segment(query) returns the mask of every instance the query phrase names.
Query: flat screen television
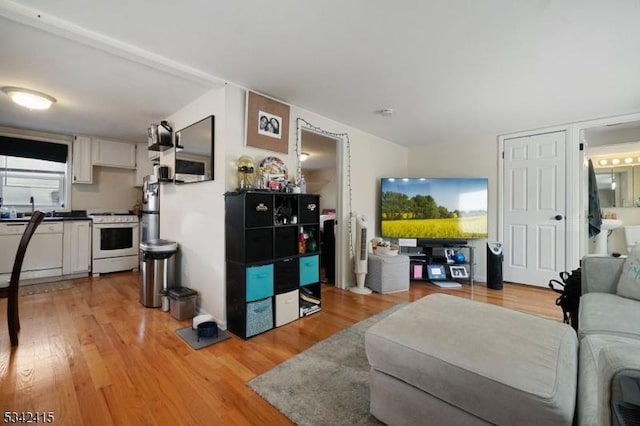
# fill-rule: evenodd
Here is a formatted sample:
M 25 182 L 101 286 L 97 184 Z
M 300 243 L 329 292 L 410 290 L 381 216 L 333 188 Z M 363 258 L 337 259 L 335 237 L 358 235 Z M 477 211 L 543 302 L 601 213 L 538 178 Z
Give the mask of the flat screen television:
M 380 229 L 382 238 L 413 238 L 421 240 L 434 240 L 434 242 L 462 242 L 471 239 L 487 238 L 488 234 L 487 216 L 488 196 L 488 178 L 382 178 L 380 186 Z

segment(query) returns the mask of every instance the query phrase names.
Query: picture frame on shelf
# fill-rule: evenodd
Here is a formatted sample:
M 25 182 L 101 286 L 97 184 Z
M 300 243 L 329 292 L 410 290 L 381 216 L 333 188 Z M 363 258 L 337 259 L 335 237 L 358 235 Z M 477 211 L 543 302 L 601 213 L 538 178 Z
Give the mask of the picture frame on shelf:
M 454 259 L 455 251 L 453 248 L 445 248 L 444 251 L 444 255 L 447 261 L 447 263 L 455 263 Z
M 285 187 L 286 183 L 287 178 L 286 174 L 280 173 L 275 173 L 271 174 L 267 173 L 262 175 L 263 177 L 263 187 L 270 190 L 279 191 Z
M 251 91 L 247 91 L 246 102 L 245 145 L 262 149 L 288 154 L 289 122 L 290 107 L 285 104 Z
M 469 278 L 469 274 L 467 269 L 465 265 L 451 265 L 453 266 L 449 266 L 451 277 L 453 279 L 464 279 Z

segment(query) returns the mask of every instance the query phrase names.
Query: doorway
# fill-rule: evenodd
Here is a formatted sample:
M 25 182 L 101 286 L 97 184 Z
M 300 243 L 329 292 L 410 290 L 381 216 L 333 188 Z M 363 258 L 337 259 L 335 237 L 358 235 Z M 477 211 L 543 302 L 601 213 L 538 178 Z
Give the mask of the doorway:
M 307 192 L 320 195 L 320 237 L 322 281 L 331 284 L 336 284 L 337 258 L 337 243 L 336 239 L 337 219 L 341 216 L 338 207 L 340 185 L 339 178 L 340 174 L 338 170 L 338 139 L 307 129 L 301 129 L 300 146 L 300 171 L 306 182 Z
M 581 126 L 579 133 L 580 141 L 584 144 L 586 157 L 592 160 L 596 177 L 600 202 L 600 208 L 604 216 L 610 219 L 617 219 L 623 225 L 607 230 L 600 230 L 605 233 L 607 253 L 617 252 L 626 255 L 628 251 L 628 245 L 625 237 L 624 226 L 629 225 L 640 225 L 640 116 L 636 115 L 615 118 L 585 123 Z M 595 253 L 595 238 L 585 238 L 583 242 L 583 254 Z M 584 202 L 588 209 L 587 200 L 588 183 L 585 171 L 581 179 L 581 192 L 585 198 Z

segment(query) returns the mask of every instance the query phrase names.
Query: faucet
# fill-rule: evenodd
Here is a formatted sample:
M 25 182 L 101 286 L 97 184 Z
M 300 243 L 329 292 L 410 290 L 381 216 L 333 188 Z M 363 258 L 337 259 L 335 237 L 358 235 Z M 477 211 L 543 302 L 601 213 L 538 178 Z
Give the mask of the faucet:
M 31 196 L 29 201 L 31 205 L 31 213 L 32 217 L 34 213 L 35 208 L 34 210 L 34 198 L 35 197 Z

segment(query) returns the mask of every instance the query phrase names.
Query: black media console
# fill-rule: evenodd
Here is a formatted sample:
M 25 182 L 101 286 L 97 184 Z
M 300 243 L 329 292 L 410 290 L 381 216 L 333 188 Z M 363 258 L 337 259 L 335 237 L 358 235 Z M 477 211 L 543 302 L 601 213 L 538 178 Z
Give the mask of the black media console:
M 427 268 L 428 265 L 444 265 L 447 272 L 447 278 L 456 281 L 468 282 L 472 287 L 474 283 L 474 247 L 468 244 L 467 241 L 418 241 L 417 245 L 420 252 L 404 253 L 410 256 L 410 279 L 414 281 L 428 281 Z M 461 251 L 465 258 L 464 262 L 457 263 L 447 256 L 447 252 L 454 253 Z M 462 272 L 466 270 L 466 274 Z

